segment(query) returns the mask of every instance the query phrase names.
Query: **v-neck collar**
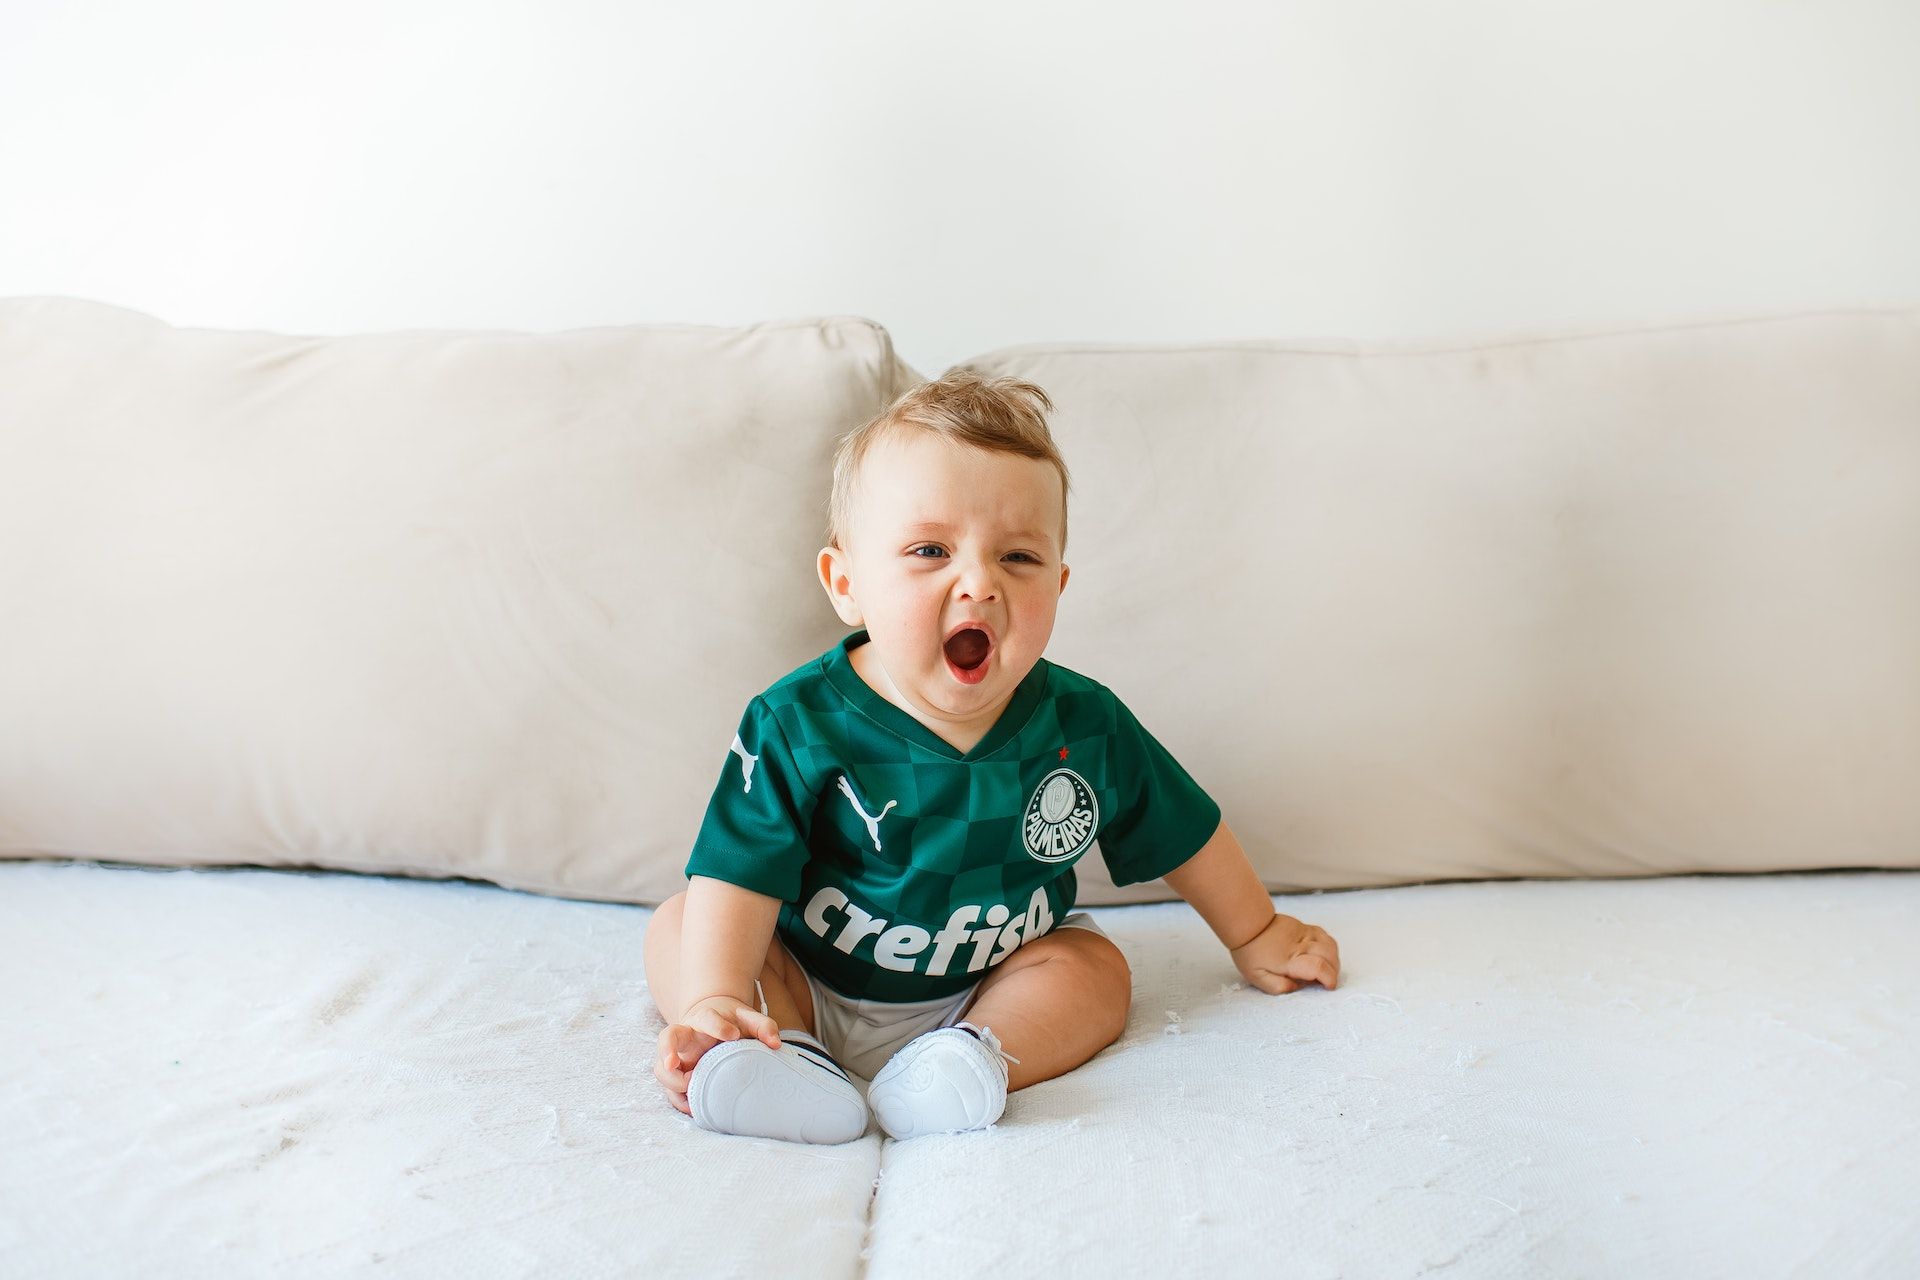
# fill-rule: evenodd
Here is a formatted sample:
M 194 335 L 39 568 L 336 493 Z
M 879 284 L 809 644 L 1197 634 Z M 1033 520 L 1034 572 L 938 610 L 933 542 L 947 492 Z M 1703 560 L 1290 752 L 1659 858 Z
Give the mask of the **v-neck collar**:
M 849 634 L 823 656 L 825 676 L 859 711 L 900 736 L 954 761 L 971 762 L 993 754 L 1022 729 L 1045 694 L 1051 664 L 1044 658 L 1039 659 L 1018 687 L 996 721 L 970 751 L 963 752 L 868 685 L 851 663 L 851 650 L 870 641 L 869 633 L 864 627 Z

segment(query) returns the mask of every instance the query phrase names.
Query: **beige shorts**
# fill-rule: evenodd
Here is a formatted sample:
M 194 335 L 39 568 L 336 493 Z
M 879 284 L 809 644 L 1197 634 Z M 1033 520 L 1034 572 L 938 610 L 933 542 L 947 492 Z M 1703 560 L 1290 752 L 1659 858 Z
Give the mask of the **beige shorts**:
M 970 1008 L 986 975 L 961 992 L 922 1002 L 890 1002 L 849 998 L 827 986 L 802 966 L 812 996 L 816 1036 L 847 1072 L 869 1082 L 891 1056 L 908 1042 L 923 1033 L 960 1022 Z M 1087 912 L 1070 912 L 1055 929 L 1080 928 L 1108 937 Z

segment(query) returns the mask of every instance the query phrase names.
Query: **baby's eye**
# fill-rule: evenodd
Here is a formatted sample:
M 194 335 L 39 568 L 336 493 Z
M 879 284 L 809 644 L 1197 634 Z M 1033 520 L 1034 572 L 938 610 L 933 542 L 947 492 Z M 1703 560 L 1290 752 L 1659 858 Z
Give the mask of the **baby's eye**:
M 912 557 L 917 558 L 930 559 L 945 555 L 944 549 L 934 544 L 925 544 L 910 549 L 908 554 Z M 1023 552 L 1009 553 L 1009 558 L 1018 558 L 1028 563 L 1039 564 L 1043 562 L 1029 553 Z M 925 556 L 921 555 L 922 552 L 931 552 L 935 555 Z

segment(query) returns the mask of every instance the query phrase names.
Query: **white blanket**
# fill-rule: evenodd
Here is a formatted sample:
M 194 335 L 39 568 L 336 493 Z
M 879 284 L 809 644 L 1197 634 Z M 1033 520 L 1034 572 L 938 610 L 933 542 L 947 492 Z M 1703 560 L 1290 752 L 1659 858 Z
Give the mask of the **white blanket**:
M 1919 872 L 1439 884 L 1277 898 L 1276 905 L 1335 934 L 1345 963 L 1341 986 L 1271 997 L 1243 987 L 1205 924 L 1183 903 L 1096 910 L 1134 966 L 1135 1004 L 1126 1036 L 1080 1069 L 1016 1094 L 992 1131 L 821 1149 L 705 1133 L 670 1108 L 649 1070 L 659 1020 L 643 988 L 645 909 L 550 899 L 481 885 L 296 872 L 159 870 L 33 863 L 0 865 L 0 1250 L 8 1275 L 753 1275 L 1416 1275 L 1892 1275 L 1920 1268 L 1920 1227 L 1909 1188 L 1920 1130 Z

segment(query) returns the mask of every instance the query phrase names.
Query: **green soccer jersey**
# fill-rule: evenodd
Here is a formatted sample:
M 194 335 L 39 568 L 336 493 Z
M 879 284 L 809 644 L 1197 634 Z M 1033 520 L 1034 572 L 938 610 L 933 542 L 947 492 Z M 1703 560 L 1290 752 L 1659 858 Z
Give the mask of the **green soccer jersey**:
M 778 936 L 814 975 L 847 997 L 894 1002 L 928 1000 L 962 991 L 1019 946 L 1052 930 L 1076 901 L 1075 862 L 1095 839 L 1116 885 L 1152 880 L 1184 864 L 1214 835 L 1221 809 L 1105 685 L 1041 658 L 1023 679 L 999 719 L 971 751 L 962 752 L 868 686 L 851 664 L 850 651 L 869 639 L 863 628 L 753 697 L 740 721 L 685 870 L 779 898 Z

